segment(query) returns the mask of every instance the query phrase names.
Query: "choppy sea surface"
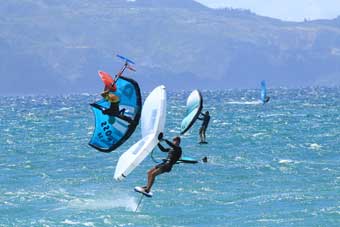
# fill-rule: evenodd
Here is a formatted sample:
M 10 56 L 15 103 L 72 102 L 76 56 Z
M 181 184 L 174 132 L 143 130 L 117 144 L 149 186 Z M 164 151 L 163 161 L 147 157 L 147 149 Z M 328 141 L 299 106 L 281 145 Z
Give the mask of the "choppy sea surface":
M 270 90 L 271 102 L 265 105 L 258 103 L 259 90 L 203 91 L 204 109 L 210 111 L 212 119 L 207 132 L 209 145 L 198 145 L 199 121 L 182 140 L 183 155 L 197 158 L 208 157 L 208 163 L 176 165 L 171 173 L 157 177 L 153 190 L 154 198 L 144 198 L 138 211 L 134 212 L 141 196 L 133 191 L 134 186 L 145 184 L 147 170 L 155 164 L 149 156 L 124 182 L 115 182 L 113 176 L 118 157 L 141 137 L 139 127 L 128 142 L 112 153 L 100 153 L 87 145 L 94 127 L 94 118 L 88 103 L 95 101 L 97 96 L 85 94 L 51 97 L 44 96 L 0 97 L 0 226 L 199 226 L 340 226 L 340 89 L 314 88 L 292 90 L 286 89 Z M 178 133 L 185 110 L 185 103 L 188 92 L 168 93 L 168 108 L 166 136 L 171 137 Z M 160 159 L 165 155 L 156 150 L 153 157 Z

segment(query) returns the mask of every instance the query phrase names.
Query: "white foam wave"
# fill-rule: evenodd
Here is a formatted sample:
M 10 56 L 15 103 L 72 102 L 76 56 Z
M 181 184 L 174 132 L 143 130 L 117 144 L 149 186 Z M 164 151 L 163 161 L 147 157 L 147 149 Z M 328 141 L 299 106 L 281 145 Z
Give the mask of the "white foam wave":
M 256 137 L 261 137 L 267 135 L 265 133 L 259 132 L 260 133 L 255 133 L 251 136 Z
M 72 107 L 63 107 L 59 109 L 54 112 L 62 112 L 67 111 L 73 109 Z
M 13 141 L 9 139 L 8 140 L 7 138 L 6 143 L 10 145 L 14 144 L 14 141 Z
M 237 105 L 258 105 L 262 104 L 261 100 L 258 100 L 254 101 L 234 101 L 226 102 L 226 104 Z
M 311 143 L 313 144 L 310 144 L 309 148 L 313 150 L 319 150 L 323 147 L 322 146 L 316 143 Z
M 79 225 L 91 227 L 93 227 L 96 225 L 92 222 L 87 222 L 81 223 L 83 222 L 74 221 L 66 219 L 62 222 L 62 224 L 73 225 L 79 226 Z
M 283 164 L 287 164 L 294 163 L 296 162 L 290 159 L 282 159 L 278 161 L 280 162 L 278 163 Z
M 71 208 L 85 210 L 100 210 L 107 209 L 120 208 L 124 208 L 127 210 L 132 211 L 136 208 L 137 204 L 137 203 L 134 197 L 128 195 L 116 194 L 115 195 L 105 196 L 107 197 L 91 198 L 77 198 L 70 201 L 69 200 L 68 206 Z

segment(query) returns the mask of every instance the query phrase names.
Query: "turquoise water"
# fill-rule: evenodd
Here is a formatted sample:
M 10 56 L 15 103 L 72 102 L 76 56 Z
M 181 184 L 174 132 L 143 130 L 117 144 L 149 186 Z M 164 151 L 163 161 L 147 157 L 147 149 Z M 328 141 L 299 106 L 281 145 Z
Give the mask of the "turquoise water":
M 159 176 L 154 186 L 154 198 L 144 198 L 138 213 L 134 211 L 141 196 L 133 192 L 133 186 L 145 184 L 146 171 L 155 164 L 149 157 L 123 182 L 114 182 L 113 177 L 116 162 L 120 154 L 141 137 L 139 128 L 129 141 L 113 153 L 107 154 L 98 152 L 87 145 L 92 133 L 94 120 L 88 104 L 98 97 L 86 94 L 54 97 L 35 96 L 21 97 L 0 97 L 0 226 L 274 226 L 340 226 L 340 89 L 311 88 L 297 90 L 278 89 L 268 91 L 272 101 L 263 107 L 257 100 L 259 90 L 202 91 L 206 109 L 211 111 L 212 119 L 208 131 L 208 145 L 198 145 L 198 123 L 183 140 L 184 155 L 199 158 L 207 155 L 210 162 L 193 165 L 183 164 L 175 166 L 171 173 Z M 167 137 L 172 137 L 179 131 L 181 118 L 184 112 L 186 93 L 168 93 Z M 160 159 L 165 155 L 156 151 L 154 157 Z

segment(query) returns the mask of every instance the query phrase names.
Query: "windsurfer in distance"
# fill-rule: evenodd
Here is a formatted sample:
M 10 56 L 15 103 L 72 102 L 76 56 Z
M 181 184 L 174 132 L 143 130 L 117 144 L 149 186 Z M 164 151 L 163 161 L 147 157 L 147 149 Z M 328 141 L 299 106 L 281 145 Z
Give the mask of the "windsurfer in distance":
M 268 96 L 266 96 L 263 102 L 264 102 L 264 104 L 269 102 L 270 101 L 270 97 Z
M 202 121 L 202 124 L 199 130 L 200 142 L 200 144 L 204 143 L 208 143 L 206 141 L 206 131 L 210 121 L 210 116 L 209 111 L 206 111 L 204 114 L 202 113 L 199 114 L 203 116 L 202 117 L 198 117 L 198 119 Z

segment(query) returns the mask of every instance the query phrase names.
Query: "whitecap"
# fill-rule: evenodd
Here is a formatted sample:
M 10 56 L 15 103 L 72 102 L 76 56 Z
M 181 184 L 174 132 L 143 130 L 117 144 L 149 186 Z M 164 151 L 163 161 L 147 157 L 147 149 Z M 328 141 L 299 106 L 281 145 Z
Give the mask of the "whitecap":
M 313 150 L 318 150 L 322 148 L 322 146 L 316 143 L 311 143 L 313 144 L 310 144 L 309 148 Z
M 290 159 L 282 159 L 278 161 L 280 162 L 278 163 L 283 164 L 296 163 L 296 162 Z
M 137 204 L 134 197 L 128 195 L 116 194 L 115 195 L 111 195 L 106 197 L 94 198 L 79 198 L 73 199 L 69 201 L 68 206 L 71 208 L 83 210 L 100 210 L 107 209 L 120 208 L 124 208 L 127 210 L 133 211 L 136 208 Z
M 6 143 L 10 145 L 14 144 L 15 143 L 11 140 L 7 139 L 6 142 Z
M 226 104 L 237 105 L 257 105 L 262 104 L 261 100 L 258 100 L 254 101 L 234 101 L 226 102 Z
M 86 226 L 93 227 L 95 226 L 93 222 L 87 222 L 81 223 L 83 222 L 74 221 L 66 219 L 61 223 L 69 225 L 77 225 L 77 226 L 81 225 Z
M 70 107 L 63 107 L 59 109 L 56 111 L 59 112 L 70 110 L 74 108 Z
M 244 158 L 240 156 L 237 156 L 233 159 L 236 161 L 243 160 Z
M 257 137 L 265 135 L 265 133 L 260 133 L 262 132 L 259 133 L 255 133 L 251 136 L 256 137 Z

